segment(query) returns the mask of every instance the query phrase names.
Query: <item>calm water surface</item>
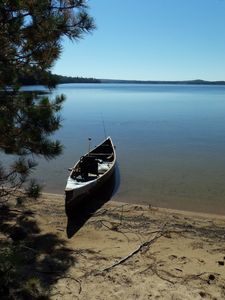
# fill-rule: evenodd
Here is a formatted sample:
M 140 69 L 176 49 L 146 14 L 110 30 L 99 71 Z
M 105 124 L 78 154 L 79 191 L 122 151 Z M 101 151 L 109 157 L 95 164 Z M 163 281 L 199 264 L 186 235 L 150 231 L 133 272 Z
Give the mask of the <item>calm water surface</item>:
M 54 94 L 65 94 L 67 98 L 62 114 L 63 120 L 63 128 L 56 134 L 65 146 L 64 154 L 56 160 L 48 162 L 41 160 L 36 174 L 46 186 L 46 191 L 57 193 L 63 193 L 66 180 L 68 175 L 67 168 L 72 166 L 88 148 L 88 137 L 92 137 L 92 146 L 97 145 L 104 137 L 103 118 L 107 135 L 111 136 L 116 146 L 117 153 L 120 185 L 113 200 L 148 204 L 165 207 L 217 213 L 225 213 L 225 86 L 150 85 L 120 84 L 68 84 L 59 86 Z

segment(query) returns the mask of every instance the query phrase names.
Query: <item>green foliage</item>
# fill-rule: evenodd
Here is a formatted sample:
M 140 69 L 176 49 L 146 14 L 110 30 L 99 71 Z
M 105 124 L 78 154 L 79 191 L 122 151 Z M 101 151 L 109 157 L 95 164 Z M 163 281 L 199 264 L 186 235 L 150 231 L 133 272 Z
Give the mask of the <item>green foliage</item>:
M 17 255 L 15 251 L 15 248 L 11 246 L 12 247 L 6 247 L 2 249 L 0 249 L 0 276 L 2 276 L 8 274 L 13 273 L 15 270 L 14 266 L 19 264 L 20 260 Z
M 50 159 L 57 157 L 62 151 L 62 146 L 60 142 L 51 138 L 54 133 L 61 127 L 61 121 L 60 112 L 65 99 L 63 95 L 53 98 L 48 95 L 42 95 L 32 92 L 24 92 L 21 88 L 23 83 L 22 78 L 33 78 L 49 88 L 54 88 L 57 81 L 50 73 L 51 68 L 59 57 L 62 51 L 62 41 L 64 37 L 74 40 L 82 38 L 84 34 L 92 31 L 95 26 L 92 18 L 88 15 L 86 1 L 82 0 L 4 0 L 0 2 L 0 152 L 14 156 L 14 162 L 5 166 L 0 161 L 0 204 L 2 209 L 8 196 L 21 188 L 28 180 L 30 173 L 36 168 L 35 155 Z M 34 243 L 34 248 L 22 244 L 21 240 L 25 239 L 32 228 L 32 222 L 27 222 L 26 227 L 22 218 L 18 218 L 15 226 L 8 225 L 8 221 L 12 221 L 13 214 L 6 208 L 0 219 L 1 223 L 0 230 L 13 240 L 7 243 L 1 241 L 0 254 L 0 299 L 48 299 L 43 282 L 36 276 L 30 276 L 34 269 L 30 266 L 32 262 L 38 264 L 38 252 L 35 248 L 40 244 L 40 240 Z M 32 180 L 27 189 L 28 196 L 36 198 L 40 195 L 41 188 Z M 23 196 L 18 195 L 18 203 L 23 202 Z M 51 256 L 58 252 L 55 246 L 55 251 L 52 251 Z M 58 244 L 58 240 L 52 239 L 52 243 Z M 31 237 L 30 243 L 35 238 Z M 49 236 L 47 241 L 51 242 Z
M 2 247 L 0 250 L 0 298 L 3 299 L 49 299 L 48 291 L 44 289 L 43 285 L 40 280 L 37 276 L 33 276 L 29 277 L 24 273 L 23 269 L 25 265 L 29 263 L 29 256 L 27 252 L 26 255 L 28 256 L 24 256 L 25 252 L 22 244 L 18 244 L 20 245 L 14 246 L 10 245 Z
M 8 296 L 6 295 L 9 294 L 10 285 L 15 284 L 15 283 L 17 279 L 21 262 L 21 260 L 14 246 L 6 246 L 0 249 L 0 295 Z
M 76 40 L 82 38 L 84 33 L 92 31 L 95 28 L 93 20 L 86 11 L 87 5 L 85 0 L 56 0 L 52 1 L 46 0 L 22 0 L 18 1 L 0 1 L 0 43 L 1 47 L 0 58 L 0 87 L 11 86 L 15 84 L 18 80 L 19 76 L 23 75 L 38 74 L 51 69 L 51 68 L 62 52 L 62 44 L 61 46 L 62 37 L 65 36 L 72 40 Z
M 27 188 L 26 189 L 26 194 L 28 197 L 36 199 L 40 197 L 42 188 L 34 179 L 31 179 L 29 183 Z
M 23 293 L 26 293 L 30 298 L 37 299 L 49 299 L 48 295 L 46 291 L 44 291 L 39 278 L 34 276 L 29 278 L 28 278 L 23 287 Z
M 32 92 L 25 92 L 21 90 L 22 78 L 37 78 L 41 84 L 53 89 L 58 79 L 49 71 L 59 57 L 62 51 L 62 40 L 65 36 L 72 40 L 76 40 L 82 38 L 84 34 L 92 31 L 95 27 L 93 20 L 87 13 L 87 5 L 85 0 L 16 0 L 5 0 L 0 2 L 0 117 L 0 151 L 6 153 L 20 156 L 10 167 L 6 168 L 0 163 L 0 198 L 6 196 L 12 190 L 20 188 L 35 167 L 34 155 L 50 159 L 54 158 L 62 152 L 61 142 L 50 138 L 61 126 L 60 111 L 66 97 L 62 95 L 52 99 L 48 96 L 42 96 Z
M 61 153 L 62 147 L 58 141 L 51 141 L 48 137 L 60 128 L 61 124 L 61 120 L 58 114 L 65 99 L 63 95 L 59 96 L 58 95 L 54 101 L 50 101 L 48 97 L 38 97 L 33 93 L 19 92 L 21 93 L 14 93 L 3 98 L 0 92 L 0 138 L 1 136 L 0 145 L 1 149 L 6 153 L 24 155 L 33 153 L 37 155 L 42 155 L 48 158 L 53 158 Z

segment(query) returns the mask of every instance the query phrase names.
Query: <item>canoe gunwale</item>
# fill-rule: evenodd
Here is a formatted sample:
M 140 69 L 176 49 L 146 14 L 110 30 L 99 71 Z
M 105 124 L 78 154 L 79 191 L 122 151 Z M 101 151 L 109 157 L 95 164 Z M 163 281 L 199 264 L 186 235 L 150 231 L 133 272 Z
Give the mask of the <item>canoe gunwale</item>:
M 74 197 L 72 198 L 75 198 L 76 194 L 84 194 L 89 191 L 93 188 L 99 185 L 105 181 L 106 179 L 110 177 L 115 167 L 116 161 L 116 156 L 115 147 L 110 136 L 109 136 L 101 143 L 87 153 L 83 156 L 81 157 L 91 157 L 96 158 L 96 161 L 100 156 L 103 164 L 107 164 L 109 168 L 102 173 L 98 174 L 96 174 L 96 178 L 95 178 L 91 180 L 84 180 L 86 179 L 81 180 L 73 179 L 73 175 L 75 171 L 79 168 L 80 163 L 80 159 L 76 162 L 70 173 L 68 178 L 67 183 L 65 190 L 65 193 L 72 193 L 73 190 L 74 192 Z M 107 153 L 102 152 L 98 152 L 98 148 L 100 149 L 106 146 L 107 148 Z M 108 156 L 112 156 L 112 160 L 110 160 L 110 158 L 104 160 L 104 156 Z M 112 150 L 109 152 L 108 148 Z

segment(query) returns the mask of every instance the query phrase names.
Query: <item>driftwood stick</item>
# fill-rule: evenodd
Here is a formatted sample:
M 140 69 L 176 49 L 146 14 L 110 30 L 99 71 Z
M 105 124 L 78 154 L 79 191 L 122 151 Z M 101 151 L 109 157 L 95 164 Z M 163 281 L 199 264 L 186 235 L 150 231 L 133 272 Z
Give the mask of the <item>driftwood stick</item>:
M 174 284 L 177 283 L 161 275 L 160 274 L 158 270 L 156 269 L 158 268 L 151 268 L 151 269 L 153 272 L 155 274 L 162 280 L 169 282 L 170 284 Z
M 145 242 L 138 246 L 138 248 L 133 251 L 126 256 L 121 259 L 110 266 L 102 270 L 102 272 L 107 272 L 114 268 L 115 267 L 119 265 L 124 263 L 125 262 L 140 251 L 142 251 L 145 247 L 149 247 L 152 244 L 164 234 L 164 230 L 162 228 L 162 230 L 158 232 L 161 234 L 156 234 L 152 239 Z M 165 227 L 165 226 L 166 225 L 162 226 Z

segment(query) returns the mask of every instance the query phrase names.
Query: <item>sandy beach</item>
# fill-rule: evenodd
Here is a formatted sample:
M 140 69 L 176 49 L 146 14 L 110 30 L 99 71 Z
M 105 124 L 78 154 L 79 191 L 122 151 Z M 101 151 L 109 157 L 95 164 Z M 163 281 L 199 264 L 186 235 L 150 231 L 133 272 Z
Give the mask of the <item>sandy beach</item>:
M 128 204 L 109 201 L 96 210 L 91 212 L 83 219 L 79 219 L 80 211 L 76 211 L 68 219 L 65 212 L 63 195 L 43 194 L 40 200 L 25 204 L 27 211 L 22 218 L 18 217 L 17 221 L 30 231 L 32 237 L 27 247 L 32 259 L 28 269 L 33 275 L 37 276 L 46 283 L 51 299 L 210 299 L 225 299 L 225 220 L 223 216 L 201 214 L 163 209 L 145 206 Z

